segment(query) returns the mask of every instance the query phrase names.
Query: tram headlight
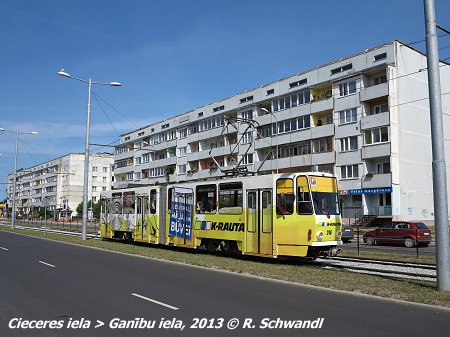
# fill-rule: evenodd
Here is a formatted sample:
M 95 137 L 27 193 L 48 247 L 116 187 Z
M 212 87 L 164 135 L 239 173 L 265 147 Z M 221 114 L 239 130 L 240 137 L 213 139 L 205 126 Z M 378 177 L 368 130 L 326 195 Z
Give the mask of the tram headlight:
M 325 234 L 321 231 L 320 231 L 316 233 L 316 236 L 318 240 L 322 240 L 324 235 Z
M 336 231 L 336 238 L 339 239 L 341 238 L 342 234 L 342 232 L 340 231 Z

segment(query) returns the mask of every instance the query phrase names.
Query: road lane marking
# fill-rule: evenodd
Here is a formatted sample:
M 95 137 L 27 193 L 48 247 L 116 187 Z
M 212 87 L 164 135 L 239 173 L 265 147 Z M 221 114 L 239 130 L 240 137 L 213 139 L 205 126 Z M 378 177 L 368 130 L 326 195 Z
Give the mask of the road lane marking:
M 0 249 L 7 251 L 10 250 L 4 247 L 0 247 Z
M 135 293 L 132 293 L 131 295 L 154 303 L 159 305 L 164 306 L 173 310 L 179 310 L 179 308 L 175 307 L 165 303 L 152 299 L 149 298 Z
M 41 260 L 37 261 L 42 264 L 47 265 L 47 266 L 55 268 L 56 266 L 53 265 L 45 262 L 43 261 L 39 261 Z

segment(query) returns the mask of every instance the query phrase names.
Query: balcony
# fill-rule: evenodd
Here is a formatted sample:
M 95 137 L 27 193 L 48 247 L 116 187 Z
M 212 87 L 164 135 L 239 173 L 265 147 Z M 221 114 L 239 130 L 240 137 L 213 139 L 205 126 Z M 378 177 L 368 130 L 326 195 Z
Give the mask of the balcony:
M 388 83 L 383 83 L 381 84 L 375 85 L 368 87 L 362 88 L 360 92 L 360 99 L 362 102 L 371 100 L 389 95 L 389 90 Z
M 215 128 L 199 132 L 188 136 L 188 142 L 199 141 L 207 139 L 214 138 L 214 140 L 221 135 L 224 126 L 220 126 Z
M 329 152 L 317 153 L 313 153 L 311 158 L 312 164 L 313 165 L 321 165 L 326 164 L 335 163 L 335 152 L 333 151 Z
M 334 101 L 332 97 L 328 97 L 323 99 L 317 100 L 312 101 L 311 106 L 311 114 L 316 113 L 321 111 L 332 110 L 334 107 Z
M 389 112 L 383 112 L 385 113 L 381 113 L 362 117 L 361 120 L 361 128 L 362 130 L 369 129 L 377 127 L 389 125 L 390 123 L 390 117 Z
M 115 154 L 114 156 L 114 160 L 116 161 L 125 160 L 123 159 L 134 157 L 134 151 L 129 151 L 119 154 Z
M 387 142 L 383 143 L 379 143 L 368 145 L 363 146 L 362 149 L 362 160 L 367 159 L 381 157 L 386 157 L 391 155 L 391 147 L 390 142 Z
M 335 134 L 335 130 L 333 122 L 332 124 L 328 124 L 311 128 L 311 139 L 321 138 L 326 137 L 332 136 Z
M 362 188 L 374 188 L 387 187 L 391 187 L 392 185 L 392 178 L 391 173 L 386 173 L 388 174 L 368 174 L 362 177 Z
M 120 174 L 124 174 L 130 172 L 132 172 L 134 168 L 133 165 L 128 165 L 130 166 L 119 167 L 114 169 L 114 173 L 115 175 Z

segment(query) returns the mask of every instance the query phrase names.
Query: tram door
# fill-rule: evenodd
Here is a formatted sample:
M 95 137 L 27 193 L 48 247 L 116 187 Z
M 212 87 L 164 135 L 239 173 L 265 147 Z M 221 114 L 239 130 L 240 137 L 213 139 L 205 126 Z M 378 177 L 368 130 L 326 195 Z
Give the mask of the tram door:
M 140 206 L 141 214 L 139 215 L 140 219 L 139 218 L 141 225 L 141 236 L 142 240 L 147 241 L 148 239 L 148 230 L 147 226 L 146 217 L 148 215 L 149 205 L 149 196 L 147 195 L 143 195 L 140 199 Z
M 268 189 L 263 189 L 259 190 L 247 190 L 247 210 L 246 219 L 247 225 L 246 232 L 247 244 L 246 251 L 249 253 L 254 253 L 268 255 L 273 255 L 273 218 L 272 214 L 273 210 L 272 199 L 272 190 Z
M 174 243 L 178 245 L 184 245 L 193 246 L 194 242 L 193 237 L 193 228 L 192 224 L 193 214 L 193 206 L 194 194 L 192 188 L 178 187 L 174 187 L 172 193 L 172 197 L 170 215 L 170 221 L 169 234 L 174 236 Z

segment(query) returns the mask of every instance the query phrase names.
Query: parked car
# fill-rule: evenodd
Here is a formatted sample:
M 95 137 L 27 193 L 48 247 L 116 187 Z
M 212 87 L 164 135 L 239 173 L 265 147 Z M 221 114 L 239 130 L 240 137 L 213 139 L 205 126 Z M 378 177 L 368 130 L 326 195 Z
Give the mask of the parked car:
M 352 227 L 348 225 L 343 225 L 342 228 L 342 233 L 341 240 L 344 242 L 350 242 L 354 237 L 354 233 Z
M 431 231 L 423 222 L 417 222 L 395 221 L 386 223 L 379 228 L 366 232 L 363 236 L 363 241 L 369 245 L 380 244 L 384 243 L 389 244 L 403 244 L 409 248 L 414 247 L 416 244 L 424 246 L 428 246 L 432 239 Z

